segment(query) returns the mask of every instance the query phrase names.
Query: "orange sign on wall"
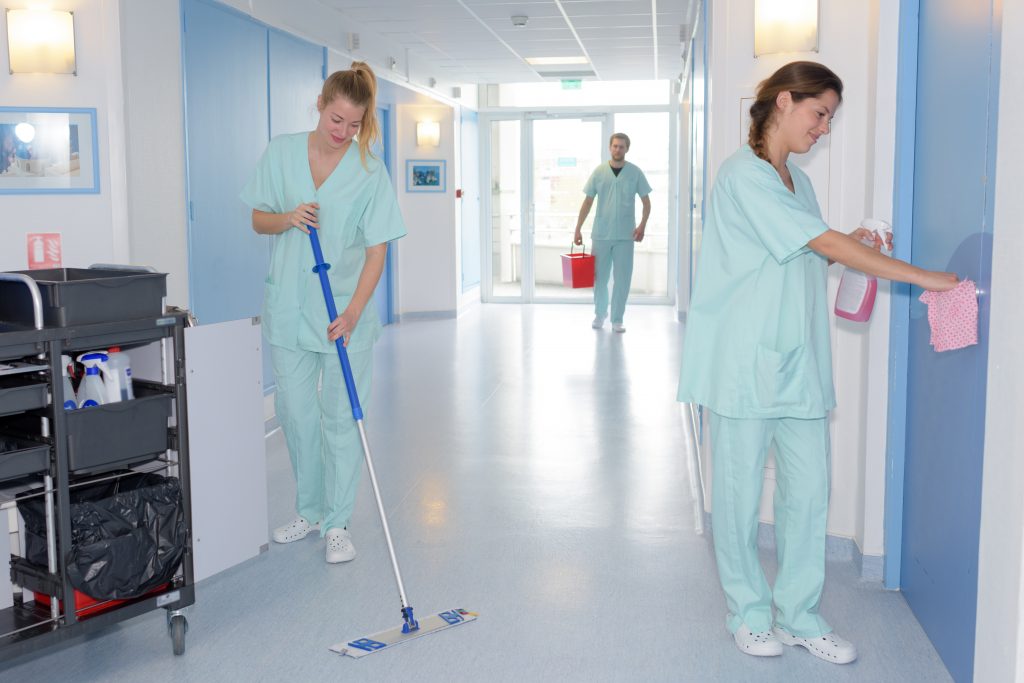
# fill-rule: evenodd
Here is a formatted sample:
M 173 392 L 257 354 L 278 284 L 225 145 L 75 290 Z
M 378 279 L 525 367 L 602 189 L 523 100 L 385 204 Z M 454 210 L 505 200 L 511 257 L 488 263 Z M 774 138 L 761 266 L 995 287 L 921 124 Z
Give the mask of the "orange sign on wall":
M 27 237 L 27 258 L 28 268 L 32 270 L 62 268 L 62 262 L 61 233 L 29 233 Z

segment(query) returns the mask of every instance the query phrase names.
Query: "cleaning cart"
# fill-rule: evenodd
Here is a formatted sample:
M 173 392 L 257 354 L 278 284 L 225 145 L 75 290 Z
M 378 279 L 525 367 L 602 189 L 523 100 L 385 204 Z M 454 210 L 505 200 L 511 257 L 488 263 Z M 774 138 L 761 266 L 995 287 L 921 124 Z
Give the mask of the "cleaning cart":
M 0 662 L 115 624 L 155 609 L 165 609 L 173 654 L 184 654 L 187 625 L 184 608 L 194 603 L 184 337 L 186 314 L 165 314 L 166 275 L 139 268 L 103 267 L 0 273 L 0 510 L 11 533 L 11 594 L 0 596 Z M 159 379 L 132 378 L 132 399 L 75 410 L 66 409 L 63 359 L 114 346 L 127 350 L 152 344 L 160 345 L 163 371 Z M 132 544 L 133 553 L 146 559 L 137 566 L 125 562 L 113 567 L 119 544 Z

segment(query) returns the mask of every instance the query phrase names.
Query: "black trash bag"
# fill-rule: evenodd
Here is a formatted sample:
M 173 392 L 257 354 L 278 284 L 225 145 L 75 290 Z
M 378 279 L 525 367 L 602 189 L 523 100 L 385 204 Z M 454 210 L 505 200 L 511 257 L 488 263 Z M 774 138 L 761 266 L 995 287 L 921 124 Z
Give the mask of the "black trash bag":
M 72 549 L 64 564 L 74 589 L 97 600 L 128 599 L 143 595 L 167 582 L 174 576 L 186 549 L 187 535 L 179 481 L 175 478 L 149 474 L 132 475 L 113 481 L 72 490 L 71 520 L 72 532 Z M 46 567 L 45 509 L 41 498 L 33 498 L 20 505 L 26 528 L 26 560 Z

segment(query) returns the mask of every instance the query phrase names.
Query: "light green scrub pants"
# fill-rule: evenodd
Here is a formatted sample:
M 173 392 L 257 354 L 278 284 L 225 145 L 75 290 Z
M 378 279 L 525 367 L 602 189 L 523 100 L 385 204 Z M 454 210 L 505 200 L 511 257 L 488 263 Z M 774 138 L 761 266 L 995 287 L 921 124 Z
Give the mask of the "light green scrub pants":
M 713 453 L 712 520 L 716 561 L 729 612 L 727 627 L 733 633 L 744 623 L 753 632 L 765 632 L 773 626 L 772 603 L 776 611 L 774 624 L 799 637 L 817 637 L 833 630 L 818 613 L 825 572 L 825 543 L 829 490 L 829 436 L 827 419 L 731 419 L 709 411 Z M 776 445 L 776 480 L 774 507 L 778 568 L 774 589 L 770 589 L 759 560 L 757 541 L 764 466 L 771 443 Z
M 593 240 L 592 251 L 595 258 L 595 278 L 594 297 L 596 317 L 603 319 L 607 316 L 609 303 L 608 298 L 608 289 L 609 279 L 614 269 L 614 280 L 611 301 L 611 323 L 620 325 L 623 321 L 624 311 L 631 284 L 635 242 L 631 240 L 598 240 Z
M 361 440 L 354 420 L 337 353 L 325 354 L 310 351 L 294 350 L 271 345 L 271 358 L 276 380 L 275 403 L 276 415 L 283 429 L 296 482 L 296 511 L 310 523 L 321 522 L 321 537 L 330 529 L 346 527 L 352 512 L 362 470 L 363 454 Z M 369 402 L 372 371 L 372 349 L 348 353 L 361 405 L 365 413 Z

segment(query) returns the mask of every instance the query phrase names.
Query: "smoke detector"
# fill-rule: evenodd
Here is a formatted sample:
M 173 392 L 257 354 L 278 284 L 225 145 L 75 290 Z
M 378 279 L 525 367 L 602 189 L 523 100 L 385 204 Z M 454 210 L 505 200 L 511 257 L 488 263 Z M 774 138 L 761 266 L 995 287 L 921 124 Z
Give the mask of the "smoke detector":
M 511 17 L 511 21 L 513 26 L 521 28 L 526 26 L 528 21 L 528 16 L 524 15 L 516 15 Z

